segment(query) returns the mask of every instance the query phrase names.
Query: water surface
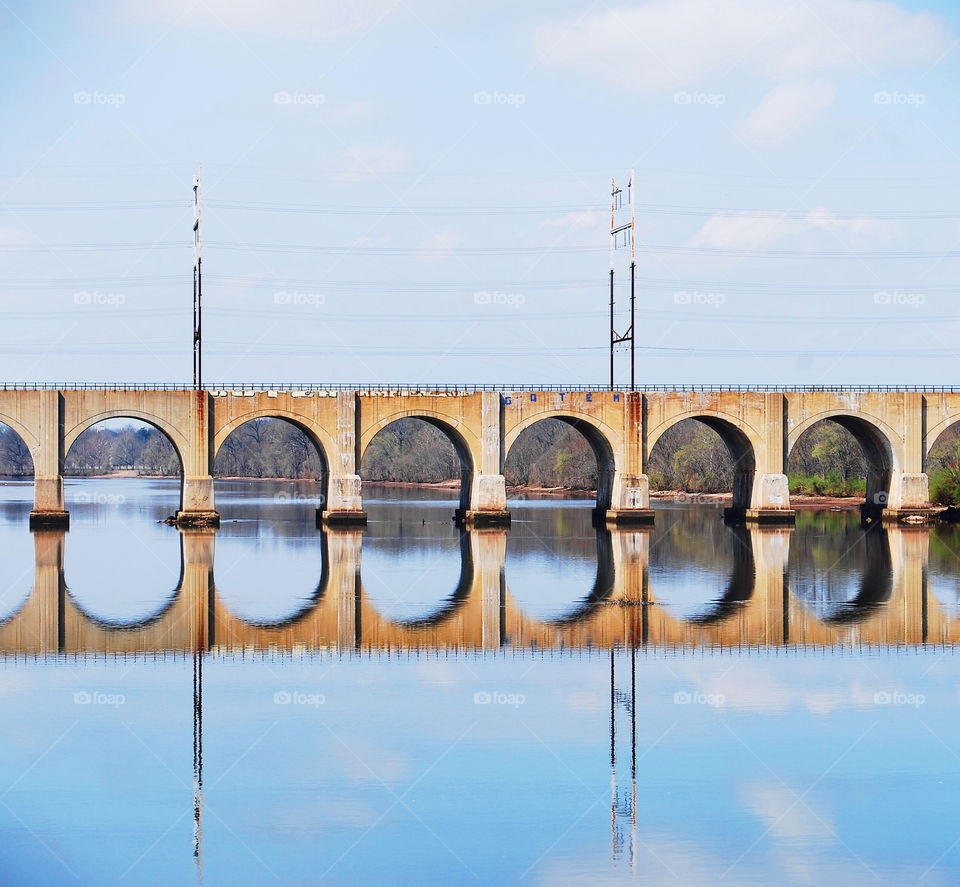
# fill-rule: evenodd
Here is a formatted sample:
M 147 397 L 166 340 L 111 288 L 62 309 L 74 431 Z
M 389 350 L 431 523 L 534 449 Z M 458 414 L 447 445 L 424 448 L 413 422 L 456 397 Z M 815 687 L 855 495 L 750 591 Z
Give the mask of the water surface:
M 7 713 L 0 727 L 0 818 L 3 883 L 49 885 L 512 883 L 953 884 L 960 875 L 960 739 L 955 652 L 960 582 L 958 531 L 862 529 L 853 514 L 803 513 L 792 532 L 726 528 L 714 506 L 659 506 L 652 532 L 596 532 L 587 501 L 516 501 L 509 532 L 461 533 L 453 524 L 454 494 L 374 487 L 364 490 L 371 522 L 364 532 L 324 533 L 315 527 L 316 493 L 307 483 L 219 483 L 220 531 L 183 533 L 157 522 L 176 509 L 178 489 L 170 480 L 120 479 L 69 482 L 70 531 L 29 533 L 30 485 L 0 486 L 0 537 L 5 564 L 0 589 L 0 683 Z

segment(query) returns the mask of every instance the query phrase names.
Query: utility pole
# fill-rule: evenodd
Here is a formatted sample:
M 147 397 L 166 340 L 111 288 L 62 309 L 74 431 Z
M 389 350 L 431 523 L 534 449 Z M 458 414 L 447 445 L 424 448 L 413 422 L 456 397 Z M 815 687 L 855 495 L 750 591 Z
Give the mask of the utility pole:
M 193 351 L 193 386 L 196 391 L 202 388 L 202 262 L 201 245 L 202 198 L 201 183 L 202 170 L 199 166 L 193 184 Z
M 635 276 L 636 267 L 635 238 L 634 174 L 632 170 L 627 185 L 628 197 L 629 219 L 624 223 L 618 224 L 617 211 L 622 209 L 622 189 L 617 187 L 614 179 L 611 184 L 610 267 L 610 386 L 615 388 L 615 346 L 630 342 L 630 386 L 633 391 L 636 386 L 635 347 L 635 307 L 636 303 Z M 615 326 L 615 253 L 618 246 L 629 246 L 631 255 L 630 270 L 630 320 L 628 330 L 622 334 L 617 333 Z

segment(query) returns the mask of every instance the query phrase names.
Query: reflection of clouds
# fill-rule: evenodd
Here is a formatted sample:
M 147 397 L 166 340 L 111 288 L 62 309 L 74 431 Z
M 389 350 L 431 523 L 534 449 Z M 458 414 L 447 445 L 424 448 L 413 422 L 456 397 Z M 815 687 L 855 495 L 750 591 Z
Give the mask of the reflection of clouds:
M 413 674 L 420 683 L 437 688 L 446 689 L 467 684 L 471 676 L 461 667 L 442 662 L 419 662 L 413 668 Z
M 762 822 L 772 836 L 797 841 L 836 841 L 833 825 L 827 815 L 814 809 L 808 797 L 801 800 L 802 791 L 795 792 L 776 781 L 750 784 L 743 789 L 745 804 Z
M 565 692 L 562 696 L 563 702 L 572 710 L 582 712 L 595 712 L 606 709 L 609 705 L 609 699 L 598 694 L 582 691 Z
M 332 753 L 339 763 L 342 775 L 348 778 L 377 783 L 395 783 L 409 780 L 413 775 L 413 767 L 408 756 L 399 754 L 395 747 L 387 746 L 371 742 L 352 736 L 343 738 L 348 747 L 338 742 L 331 746 Z

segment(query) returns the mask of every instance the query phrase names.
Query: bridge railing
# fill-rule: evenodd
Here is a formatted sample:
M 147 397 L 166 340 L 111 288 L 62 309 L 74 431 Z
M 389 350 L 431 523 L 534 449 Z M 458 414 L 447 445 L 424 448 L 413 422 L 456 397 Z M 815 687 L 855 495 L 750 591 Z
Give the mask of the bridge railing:
M 960 385 L 873 385 L 865 384 L 831 385 L 707 384 L 647 384 L 642 386 L 590 384 L 482 383 L 478 384 L 456 383 L 400 383 L 396 382 L 352 383 L 306 383 L 285 381 L 281 382 L 216 382 L 205 384 L 202 389 L 209 392 L 368 391 L 416 393 L 457 393 L 468 394 L 487 391 L 511 393 L 520 391 L 545 392 L 709 392 L 911 392 L 952 393 L 960 392 Z M 52 383 L 11 382 L 0 384 L 0 390 L 92 390 L 115 391 L 191 391 L 195 388 L 189 383 L 139 383 L 123 382 L 101 383 Z

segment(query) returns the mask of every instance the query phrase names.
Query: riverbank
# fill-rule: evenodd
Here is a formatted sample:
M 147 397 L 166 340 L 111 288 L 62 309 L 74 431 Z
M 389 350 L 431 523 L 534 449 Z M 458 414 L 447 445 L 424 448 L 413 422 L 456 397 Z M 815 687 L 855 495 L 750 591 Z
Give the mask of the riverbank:
M 863 497 L 843 497 L 790 494 L 790 505 L 792 509 L 819 510 L 857 510 L 863 502 Z M 732 505 L 732 493 L 697 493 L 681 491 L 664 491 L 658 490 L 649 492 L 651 500 L 674 501 L 681 503 L 690 503 L 695 502 L 722 505 Z

